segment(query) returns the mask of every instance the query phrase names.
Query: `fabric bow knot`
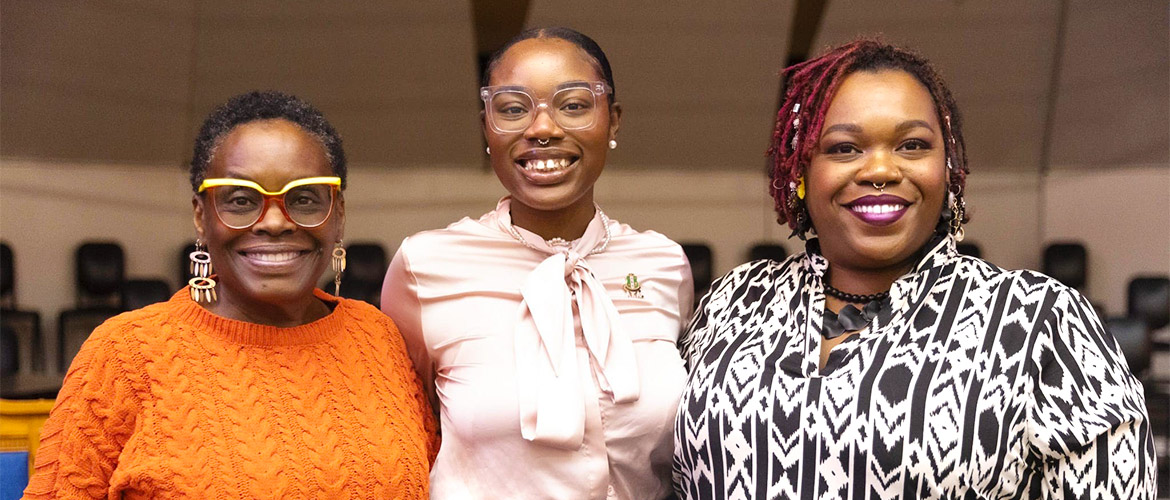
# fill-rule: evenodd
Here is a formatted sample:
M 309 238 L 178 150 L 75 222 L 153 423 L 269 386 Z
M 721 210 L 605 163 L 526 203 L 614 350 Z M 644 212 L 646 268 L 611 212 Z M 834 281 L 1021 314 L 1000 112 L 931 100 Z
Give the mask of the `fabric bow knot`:
M 594 275 L 587 262 L 588 252 L 602 242 L 597 233 L 605 234 L 596 218 L 583 237 L 570 249 L 552 247 L 542 241 L 526 238 L 531 248 L 550 253 L 528 276 L 521 290 L 522 298 L 515 336 L 516 360 L 521 431 L 522 437 L 533 442 L 564 449 L 578 449 L 583 444 L 585 421 L 585 383 L 591 383 L 594 372 L 602 391 L 611 394 L 615 403 L 635 402 L 640 396 L 640 384 L 632 341 L 621 329 L 619 314 L 603 285 Z M 578 320 L 585 350 L 578 349 L 577 330 Z

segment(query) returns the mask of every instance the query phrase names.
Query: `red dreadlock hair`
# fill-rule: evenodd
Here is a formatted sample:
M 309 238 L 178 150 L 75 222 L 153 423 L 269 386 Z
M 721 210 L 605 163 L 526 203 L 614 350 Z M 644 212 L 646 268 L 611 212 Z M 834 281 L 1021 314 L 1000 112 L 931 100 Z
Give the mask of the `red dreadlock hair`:
M 938 73 L 927 60 L 910 51 L 871 39 L 860 39 L 837 47 L 818 57 L 786 68 L 783 73 L 788 85 L 784 101 L 779 110 L 768 155 L 772 159 L 770 192 L 774 200 L 779 223 L 786 223 L 798 234 L 803 235 L 812 225 L 802 200 L 798 199 L 796 191 L 810 162 L 830 104 L 841 82 L 849 75 L 857 71 L 900 70 L 913 75 L 927 88 L 933 99 L 944 139 L 950 191 L 955 195 L 957 203 L 962 207 L 968 166 L 959 113 L 951 93 Z M 961 222 L 968 222 L 964 210 L 960 212 Z

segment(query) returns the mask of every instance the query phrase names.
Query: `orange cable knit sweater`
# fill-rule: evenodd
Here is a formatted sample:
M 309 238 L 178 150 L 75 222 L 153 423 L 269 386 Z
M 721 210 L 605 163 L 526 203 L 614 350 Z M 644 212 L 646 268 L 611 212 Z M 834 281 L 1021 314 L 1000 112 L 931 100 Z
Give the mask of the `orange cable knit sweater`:
M 278 328 L 224 319 L 191 302 L 186 288 L 166 302 L 119 315 L 97 328 L 86 342 L 70 368 L 52 414 L 45 425 L 33 477 L 25 493 L 25 498 L 427 498 L 429 466 L 438 449 L 434 421 L 395 325 L 378 310 L 362 302 L 335 298 L 317 290 L 318 297 L 336 306 L 331 314 L 310 324 L 291 328 Z

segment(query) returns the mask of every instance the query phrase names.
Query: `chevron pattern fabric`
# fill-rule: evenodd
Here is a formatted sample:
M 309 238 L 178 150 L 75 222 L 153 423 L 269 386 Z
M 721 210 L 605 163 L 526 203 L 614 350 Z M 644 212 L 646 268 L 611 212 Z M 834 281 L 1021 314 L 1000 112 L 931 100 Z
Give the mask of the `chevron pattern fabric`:
M 958 255 L 950 238 L 943 238 L 928 250 L 910 273 L 892 284 L 890 310 L 836 347 L 822 370 L 818 365 L 825 303 L 822 280 L 828 264 L 811 241 L 806 252 L 781 262 L 759 261 L 743 265 L 715 282 L 679 346 L 690 376 L 675 422 L 674 485 L 684 499 L 769 499 L 868 500 L 907 498 L 970 499 L 1048 498 L 1057 499 L 1154 499 L 1156 471 L 1153 446 L 1142 388 L 1129 370 L 1114 339 L 1105 332 L 1086 298 L 1048 277 L 1031 271 L 1006 271 L 981 260 Z
M 438 449 L 434 420 L 394 324 L 379 311 L 360 301 L 334 298 L 317 290 L 318 298 L 335 305 L 332 314 L 312 323 L 292 328 L 269 327 L 217 317 L 190 300 L 185 288 L 168 301 L 120 315 L 97 327 L 74 361 L 44 430 L 33 476 L 25 498 L 325 498 L 336 499 L 423 498 L 427 496 L 429 464 Z

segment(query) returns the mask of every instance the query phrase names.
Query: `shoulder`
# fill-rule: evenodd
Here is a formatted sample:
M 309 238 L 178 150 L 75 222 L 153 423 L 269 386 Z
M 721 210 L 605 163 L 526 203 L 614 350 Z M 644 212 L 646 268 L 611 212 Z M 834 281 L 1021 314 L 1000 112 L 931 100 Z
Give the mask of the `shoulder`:
M 1033 296 L 1053 295 L 1058 296 L 1080 297 L 1080 292 L 1042 273 L 1028 269 L 1008 270 L 999 267 L 987 261 L 969 256 L 959 256 L 957 269 L 960 274 L 980 287 Z
M 68 369 L 72 373 L 76 368 L 85 371 L 94 370 L 103 371 L 127 369 L 150 357 L 150 353 L 157 352 L 164 349 L 169 339 L 173 338 L 175 329 L 182 328 L 180 315 L 176 314 L 175 303 L 183 299 L 177 296 L 169 301 L 150 305 L 143 308 L 118 314 L 101 323 L 88 334 Z
M 782 261 L 763 259 L 749 262 L 738 266 L 717 280 L 715 285 L 711 286 L 713 294 L 717 289 L 733 290 L 747 286 L 769 286 L 776 282 L 792 279 L 799 276 L 804 260 L 804 253 L 799 253 L 789 257 Z
M 94 330 L 89 338 L 98 341 L 126 342 L 133 341 L 147 341 L 158 337 L 158 332 L 167 329 L 181 321 L 178 312 L 180 303 L 187 299 L 180 297 L 174 297 L 168 301 L 149 305 L 139 309 L 120 313 L 105 321 Z
M 1093 305 L 1077 290 L 1062 283 L 1054 278 L 1033 270 L 1005 270 L 980 259 L 965 257 L 960 260 L 956 271 L 960 279 L 966 281 L 967 296 L 973 301 L 971 307 L 983 308 L 987 317 L 999 318 L 1011 325 L 1010 331 L 1022 330 L 1040 333 L 1046 331 L 1054 333 L 1070 329 L 1089 331 L 1101 330 L 1100 320 Z
M 627 224 L 610 218 L 610 226 L 613 239 L 627 239 L 631 241 L 636 241 L 648 244 L 655 244 L 665 246 L 681 247 L 674 241 L 662 234 L 652 230 L 638 230 Z
M 391 331 L 397 333 L 397 328 L 392 319 L 376 307 L 364 301 L 339 297 L 337 306 L 346 317 L 345 326 L 348 329 L 358 328 L 377 331 Z
M 803 288 L 802 273 L 804 261 L 802 253 L 789 257 L 783 261 L 759 260 L 740 265 L 713 282 L 707 295 L 703 300 L 701 314 L 709 317 L 718 323 L 725 319 L 746 314 L 756 314 L 776 303 L 783 301 L 790 301 Z
M 685 259 L 685 254 L 681 245 L 662 234 L 652 230 L 639 231 L 624 223 L 610 219 L 611 239 L 609 250 L 615 252 L 658 254 L 665 254 Z
M 467 216 L 442 228 L 426 230 L 414 234 L 404 239 L 400 248 L 425 248 L 436 245 L 442 245 L 454 239 L 462 238 L 477 233 L 477 229 L 482 227 L 479 222 L 468 217 Z
M 449 255 L 463 251 L 475 251 L 481 243 L 491 240 L 495 241 L 502 240 L 506 235 L 500 231 L 491 228 L 482 221 L 466 217 L 443 228 L 423 231 L 405 238 L 401 244 L 396 254 L 409 258 L 412 262 L 438 256 Z

